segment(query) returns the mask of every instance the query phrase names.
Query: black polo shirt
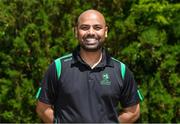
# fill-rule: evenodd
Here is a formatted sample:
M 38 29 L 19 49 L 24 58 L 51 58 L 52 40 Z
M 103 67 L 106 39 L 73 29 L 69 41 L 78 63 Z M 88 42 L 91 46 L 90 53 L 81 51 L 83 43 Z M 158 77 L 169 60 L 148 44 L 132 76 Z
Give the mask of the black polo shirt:
M 91 123 L 96 122 L 96 123 L 105 122 L 111 123 L 112 122 L 118 122 L 118 117 L 119 113 L 117 112 L 117 108 L 119 101 L 123 107 L 128 107 L 136 104 L 140 101 L 138 96 L 136 83 L 135 83 L 132 72 L 126 67 L 125 76 L 122 80 L 120 63 L 116 60 L 109 56 L 107 52 L 103 49 L 102 59 L 100 63 L 96 67 L 92 69 L 80 58 L 79 53 L 78 47 L 72 54 L 61 58 L 61 63 L 62 65 L 60 78 L 58 80 L 55 64 L 54 62 L 50 65 L 41 84 L 42 89 L 39 98 L 40 101 L 53 106 L 54 110 L 55 122 L 71 122 L 75 123 L 77 122 L 81 123 L 86 122 L 86 123 L 91 122 Z

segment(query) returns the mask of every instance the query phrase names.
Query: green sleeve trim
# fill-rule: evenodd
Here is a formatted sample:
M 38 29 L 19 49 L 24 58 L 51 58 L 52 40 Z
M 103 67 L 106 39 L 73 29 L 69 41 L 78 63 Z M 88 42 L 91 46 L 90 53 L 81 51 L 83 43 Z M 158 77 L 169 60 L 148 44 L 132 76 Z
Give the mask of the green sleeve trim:
M 55 60 L 55 62 L 57 74 L 58 80 L 60 78 L 61 72 L 61 59 L 59 58 Z
M 138 90 L 137 89 L 138 95 L 141 101 L 145 100 L 144 99 L 144 98 L 140 91 Z
M 40 87 L 39 86 L 38 92 L 36 94 L 36 99 L 38 99 L 42 88 Z
M 124 80 L 125 74 L 125 63 L 124 65 L 121 61 L 121 72 L 123 80 Z

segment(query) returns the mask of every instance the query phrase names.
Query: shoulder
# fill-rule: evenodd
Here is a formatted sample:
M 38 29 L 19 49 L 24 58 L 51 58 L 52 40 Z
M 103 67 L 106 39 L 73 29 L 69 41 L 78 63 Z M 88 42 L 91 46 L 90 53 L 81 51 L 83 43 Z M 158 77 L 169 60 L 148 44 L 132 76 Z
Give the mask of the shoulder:
M 55 62 L 59 61 L 63 61 L 64 62 L 68 61 L 72 59 L 72 53 L 65 55 L 60 57 L 56 59 L 55 58 Z
M 60 64 L 64 64 L 62 65 L 67 64 L 72 61 L 72 53 L 65 55 L 54 60 L 54 62 L 56 66 Z
M 113 57 L 110 57 L 112 62 L 115 64 L 120 65 L 121 65 L 121 64 L 125 66 L 125 64 L 119 60 Z
M 131 76 L 129 77 L 133 76 L 133 74 L 126 64 L 125 64 L 119 60 L 113 57 L 111 57 L 111 61 L 114 63 L 114 67 L 117 68 L 119 68 L 123 77 L 123 78 L 127 77 Z
M 113 57 L 111 57 L 111 61 L 112 61 L 116 69 L 116 67 L 118 67 L 122 70 L 121 71 L 125 71 L 126 69 L 126 65 L 122 62 L 117 59 L 116 59 Z M 125 73 L 126 72 L 124 72 L 124 73 Z
M 72 54 L 67 54 L 69 55 L 65 55 L 54 60 L 55 68 L 57 69 L 55 69 L 59 80 L 61 73 L 61 72 L 63 69 L 61 68 L 67 68 L 68 66 L 69 65 L 70 65 L 72 58 Z
M 53 61 L 49 66 L 47 72 L 47 74 L 53 75 L 52 74 L 54 75 L 55 74 L 57 70 L 61 69 L 62 63 L 64 67 L 64 63 L 68 63 L 72 58 L 72 54 L 67 54 L 69 55 L 65 55 L 54 60 Z

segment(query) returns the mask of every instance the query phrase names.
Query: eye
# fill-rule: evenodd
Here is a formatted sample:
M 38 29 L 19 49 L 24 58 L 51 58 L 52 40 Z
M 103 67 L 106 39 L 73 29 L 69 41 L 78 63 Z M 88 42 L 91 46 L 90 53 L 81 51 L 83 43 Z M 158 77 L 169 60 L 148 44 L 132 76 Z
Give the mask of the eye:
M 91 26 L 83 25 L 79 27 L 81 28 L 79 29 L 84 30 L 88 30 L 90 27 Z
M 102 29 L 102 27 L 97 25 L 93 27 L 95 28 L 93 29 L 97 30 L 97 31 Z

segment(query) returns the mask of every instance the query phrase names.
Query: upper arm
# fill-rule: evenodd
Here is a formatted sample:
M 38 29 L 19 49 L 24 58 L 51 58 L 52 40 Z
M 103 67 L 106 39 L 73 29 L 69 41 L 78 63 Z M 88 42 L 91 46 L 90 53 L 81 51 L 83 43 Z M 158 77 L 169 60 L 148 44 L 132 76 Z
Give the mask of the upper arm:
M 140 99 L 138 93 L 137 85 L 134 79 L 133 73 L 126 67 L 125 77 L 123 81 L 123 85 L 120 98 L 120 102 L 122 106 L 122 111 L 119 116 L 119 121 L 122 122 L 127 123 L 127 122 L 129 123 L 134 122 L 139 118 L 140 114 L 140 104 L 139 106 Z
M 121 93 L 120 98 L 120 102 L 123 108 L 127 108 L 138 104 L 140 101 L 140 99 L 138 93 L 137 85 L 134 79 L 133 73 L 126 67 L 125 77 L 123 81 L 123 85 L 120 95 Z
M 56 97 L 57 79 L 55 65 L 53 62 L 49 67 L 46 73 L 45 74 L 43 79 L 40 85 L 41 89 L 40 96 L 39 94 L 38 100 L 42 102 L 48 104 L 52 104 L 53 106 Z

